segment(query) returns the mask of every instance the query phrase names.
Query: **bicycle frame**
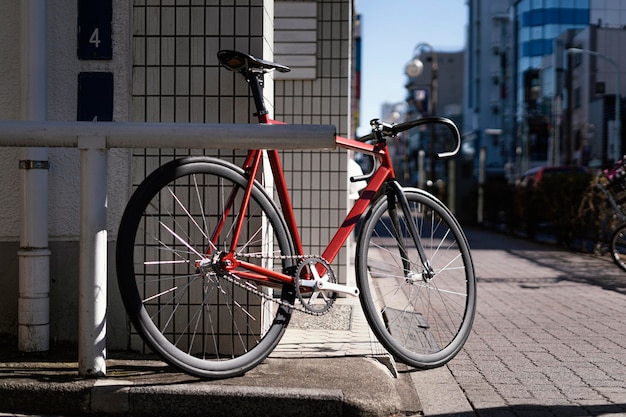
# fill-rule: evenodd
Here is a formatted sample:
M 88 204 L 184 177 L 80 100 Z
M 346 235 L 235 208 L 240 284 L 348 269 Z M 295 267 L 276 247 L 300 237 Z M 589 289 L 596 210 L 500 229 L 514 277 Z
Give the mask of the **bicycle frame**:
M 330 263 L 335 259 L 343 245 L 350 235 L 378 192 L 386 182 L 391 185 L 389 193 L 394 194 L 405 215 L 408 215 L 408 204 L 402 193 L 400 185 L 396 181 L 391 159 L 385 141 L 382 136 L 373 145 L 362 141 L 336 136 L 336 145 L 341 148 L 373 156 L 378 162 L 378 166 L 368 177 L 366 186 L 325 249 L 321 256 Z M 230 273 L 236 271 L 237 275 L 243 278 L 257 281 L 294 284 L 294 278 L 286 274 L 270 270 L 263 267 L 237 258 L 235 252 L 245 216 L 239 216 L 235 226 L 234 237 L 228 252 L 222 259 L 223 268 Z M 266 150 L 285 222 L 294 242 L 296 255 L 305 256 L 288 190 L 278 150 Z M 249 83 L 257 110 L 256 115 L 260 124 L 281 124 L 285 123 L 270 118 L 262 98 L 262 74 L 247 70 L 240 72 Z M 263 150 L 250 150 L 242 168 L 249 179 L 240 209 L 243 214 L 247 209 L 254 184 L 254 180 L 257 176 L 263 154 Z M 410 224 L 412 235 L 418 249 L 421 260 L 428 274 L 432 273 L 414 224 Z M 238 190 L 234 189 L 229 199 L 223 221 L 228 214 Z M 217 226 L 212 240 L 214 244 L 223 224 Z
M 390 157 L 384 143 L 373 145 L 337 136 L 336 142 L 339 147 L 376 156 L 380 164 L 348 214 L 324 251 L 321 256 L 330 263 L 335 259 L 344 243 L 355 228 L 358 221 L 369 206 L 374 196 L 384 183 L 395 178 Z M 289 232 L 293 238 L 296 254 L 300 256 L 304 255 L 303 247 L 299 233 L 278 151 L 268 149 L 267 153 L 282 211 Z M 266 269 L 262 267 L 236 258 L 235 253 L 242 225 L 243 216 L 239 216 L 235 229 L 235 235 L 228 253 L 224 258 L 227 263 L 226 269 L 231 271 L 237 269 L 237 274 L 243 278 L 265 281 L 270 278 L 278 282 L 293 283 L 293 277 Z M 241 206 L 241 213 L 247 210 L 254 183 L 253 179 L 257 176 L 262 156 L 262 150 L 250 150 L 243 167 L 250 180 L 244 192 L 244 197 Z M 233 190 L 227 208 L 231 205 L 237 190 Z M 214 240 L 221 229 L 220 224 L 214 235 Z M 268 119 L 269 124 L 277 122 Z

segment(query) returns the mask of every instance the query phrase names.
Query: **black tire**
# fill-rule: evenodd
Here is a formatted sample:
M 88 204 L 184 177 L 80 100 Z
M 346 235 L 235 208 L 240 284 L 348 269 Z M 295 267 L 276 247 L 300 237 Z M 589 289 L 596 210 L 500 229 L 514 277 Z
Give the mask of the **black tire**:
M 626 224 L 621 224 L 613 233 L 610 240 L 610 252 L 614 262 L 619 267 L 624 271 L 626 271 Z
M 397 221 L 393 222 L 388 200 L 384 195 L 375 202 L 362 226 L 357 243 L 356 273 L 362 307 L 369 324 L 381 344 L 399 361 L 416 368 L 425 369 L 441 366 L 453 358 L 463 346 L 471 331 L 476 304 L 476 285 L 473 265 L 467 240 L 460 226 L 449 210 L 437 199 L 424 191 L 416 189 L 403 189 L 410 207 L 412 220 L 416 225 L 426 255 L 435 275 L 429 279 L 424 278 L 424 269 L 415 245 L 409 234 L 407 220 L 397 204 Z
M 116 249 L 118 281 L 122 298 L 131 322 L 145 343 L 165 361 L 187 373 L 204 378 L 225 378 L 240 375 L 254 367 L 269 355 L 282 337 L 291 315 L 291 308 L 277 304 L 242 288 L 226 278 L 219 271 L 212 274 L 200 274 L 197 265 L 199 260 L 229 248 L 232 228 L 247 180 L 237 166 L 207 157 L 190 157 L 173 161 L 157 169 L 140 184 L 129 201 L 120 224 Z M 293 244 L 278 209 L 259 184 L 255 184 L 236 254 L 293 255 Z M 208 243 L 234 186 L 240 190 L 215 247 Z M 277 298 L 271 291 L 278 289 L 282 300 L 294 304 L 295 290 L 287 286 L 270 288 L 240 279 L 236 273 L 229 277 L 242 285 L 253 287 Z M 266 256 L 264 263 L 273 263 L 273 269 L 283 271 L 291 266 L 294 260 L 285 257 L 268 261 Z M 248 262 L 263 262 L 261 258 L 248 257 Z

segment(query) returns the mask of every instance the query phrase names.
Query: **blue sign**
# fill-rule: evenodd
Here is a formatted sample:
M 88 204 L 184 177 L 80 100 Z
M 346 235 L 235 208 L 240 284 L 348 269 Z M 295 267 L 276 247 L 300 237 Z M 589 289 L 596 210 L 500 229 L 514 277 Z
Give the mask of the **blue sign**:
M 77 121 L 113 121 L 113 98 L 114 96 L 113 73 L 107 72 L 81 72 L 78 76 L 78 102 Z
M 112 59 L 112 0 L 78 0 L 78 41 L 77 54 L 79 59 L 90 60 L 108 60 Z

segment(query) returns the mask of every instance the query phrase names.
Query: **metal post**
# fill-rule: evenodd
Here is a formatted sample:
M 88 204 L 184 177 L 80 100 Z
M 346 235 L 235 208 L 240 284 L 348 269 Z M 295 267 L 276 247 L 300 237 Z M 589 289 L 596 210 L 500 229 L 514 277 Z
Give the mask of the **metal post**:
M 423 189 L 424 189 L 425 185 L 425 172 L 424 163 L 425 155 L 425 151 L 421 150 L 418 153 L 418 188 Z
M 553 136 L 554 140 L 553 149 L 553 165 L 561 165 L 560 142 L 561 128 L 562 106 L 562 98 L 559 94 L 554 100 L 555 116 L 554 131 Z
M 621 145 L 622 143 L 621 120 L 621 110 L 620 81 L 620 70 L 616 62 L 607 58 L 615 67 L 616 71 L 616 86 L 615 101 L 616 99 L 615 108 L 615 124 L 616 138 L 615 161 L 622 159 L 622 149 Z
M 481 147 L 479 153 L 479 162 L 478 185 L 478 199 L 477 216 L 477 220 L 478 224 L 482 225 L 483 221 L 484 199 L 485 168 L 486 153 L 486 149 L 483 147 Z
M 106 372 L 106 324 L 107 278 L 107 240 L 106 217 L 107 189 L 107 159 L 106 138 L 84 138 L 79 138 L 81 183 L 80 188 L 80 223 L 79 284 L 79 375 L 84 376 L 104 376 Z
M 49 263 L 50 251 L 48 247 L 48 150 L 44 148 L 28 148 L 22 150 L 19 163 L 21 182 L 21 193 L 23 214 L 20 234 L 19 267 L 18 330 L 18 349 L 23 352 L 40 352 L 48 350 L 50 336 L 49 303 L 50 282 L 49 277 Z M 21 4 L 21 52 L 22 80 L 21 84 L 22 104 L 22 115 L 25 120 L 42 121 L 47 118 L 47 46 L 46 38 L 47 22 L 47 2 L 43 0 L 24 0 Z
M 448 199 L 447 203 L 448 207 L 452 213 L 456 213 L 456 162 L 454 158 L 448 161 Z

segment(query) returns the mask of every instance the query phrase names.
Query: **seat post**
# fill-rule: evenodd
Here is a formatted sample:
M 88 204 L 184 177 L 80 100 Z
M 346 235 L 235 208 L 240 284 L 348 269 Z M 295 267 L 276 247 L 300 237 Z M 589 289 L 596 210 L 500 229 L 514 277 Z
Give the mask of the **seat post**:
M 247 82 L 249 83 L 251 92 L 255 103 L 256 111 L 257 111 L 254 115 L 258 117 L 262 123 L 265 121 L 261 120 L 268 112 L 263 97 L 263 85 L 264 81 L 263 78 L 264 74 L 262 72 L 258 72 L 247 70 L 244 75 Z

